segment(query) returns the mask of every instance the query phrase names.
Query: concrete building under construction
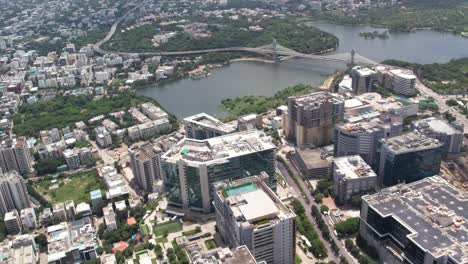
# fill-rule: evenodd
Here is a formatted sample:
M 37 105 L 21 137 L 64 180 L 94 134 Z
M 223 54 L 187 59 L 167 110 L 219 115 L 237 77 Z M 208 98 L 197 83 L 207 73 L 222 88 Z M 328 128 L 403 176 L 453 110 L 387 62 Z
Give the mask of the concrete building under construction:
M 340 95 L 321 91 L 301 96 L 288 97 L 288 101 L 287 126 L 285 130 L 287 138 L 295 143 L 299 147 L 319 147 L 330 143 L 333 137 L 333 132 L 335 124 L 341 121 L 344 116 L 344 98 Z

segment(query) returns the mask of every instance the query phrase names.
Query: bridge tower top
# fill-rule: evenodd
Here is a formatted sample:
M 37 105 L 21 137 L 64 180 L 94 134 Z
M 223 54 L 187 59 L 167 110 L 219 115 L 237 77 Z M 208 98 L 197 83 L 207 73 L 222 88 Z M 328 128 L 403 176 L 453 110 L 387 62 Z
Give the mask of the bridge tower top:
M 355 51 L 353 48 L 350 53 L 351 53 L 351 65 L 354 65 L 355 60 L 354 59 L 355 55 Z

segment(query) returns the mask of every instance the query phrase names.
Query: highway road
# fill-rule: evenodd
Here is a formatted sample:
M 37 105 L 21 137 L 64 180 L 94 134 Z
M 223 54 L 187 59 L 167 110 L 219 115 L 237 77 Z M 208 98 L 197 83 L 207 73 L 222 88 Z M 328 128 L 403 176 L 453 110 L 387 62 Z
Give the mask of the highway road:
M 325 56 L 312 54 L 306 54 L 290 50 L 276 50 L 267 48 L 239 47 L 218 48 L 210 49 L 175 51 L 170 52 L 166 51 L 154 52 L 144 52 L 140 53 L 136 52 L 120 52 L 108 51 L 101 48 L 101 46 L 110 40 L 114 35 L 119 25 L 123 21 L 133 12 L 144 5 L 147 2 L 143 2 L 129 10 L 120 18 L 115 21 L 107 35 L 93 46 L 94 51 L 100 54 L 116 54 L 128 56 L 137 54 L 139 55 L 162 56 L 179 56 L 219 52 L 251 52 L 263 54 L 268 54 L 285 56 L 289 56 L 313 59 L 328 61 L 350 63 L 350 59 L 346 58 L 346 59 L 339 57 L 343 54 Z M 360 64 L 372 65 L 377 63 L 363 57 L 360 61 L 355 61 Z M 357 55 L 355 59 L 362 58 L 358 56 Z
M 445 95 L 441 95 L 435 92 L 422 83 L 419 79 L 417 79 L 416 86 L 416 87 L 423 95 L 434 98 L 439 107 L 440 112 L 444 112 L 448 111 L 450 113 L 461 123 L 462 123 L 466 130 L 467 128 L 468 130 L 468 118 L 467 118 L 453 107 L 447 106 L 446 101 L 450 99 L 454 99 L 458 96 L 454 95 L 450 95 L 446 96 Z
M 109 52 L 101 49 L 101 46 L 111 39 L 115 33 L 120 23 L 127 18 L 129 14 L 130 14 L 148 2 L 144 1 L 139 4 L 125 13 L 123 16 L 115 21 L 107 35 L 101 40 L 95 44 L 94 44 L 93 48 L 95 52 L 102 54 L 106 54 L 115 53 L 113 52 Z
M 309 220 L 316 228 L 317 233 L 319 234 L 320 238 L 324 243 L 327 249 L 328 253 L 328 260 L 336 263 L 340 263 L 339 257 L 336 256 L 331 248 L 329 243 L 323 238 L 321 233 L 317 226 L 316 222 L 311 213 L 311 206 L 314 205 L 321 207 L 315 203 L 314 199 L 308 190 L 308 187 L 302 179 L 299 173 L 293 165 L 289 163 L 289 166 L 299 181 L 299 182 L 302 187 L 306 192 L 306 196 L 310 199 L 310 204 L 307 204 L 305 200 L 302 196 L 299 188 L 294 181 L 282 162 L 277 162 L 277 166 L 281 173 L 284 177 L 289 186 L 293 187 L 298 195 L 298 198 L 304 207 Z M 357 263 L 354 259 L 346 250 L 343 244 L 336 236 L 333 231 L 334 229 L 332 226 L 330 230 L 329 222 L 325 220 L 326 223 L 329 227 L 330 235 L 340 249 L 339 254 L 345 257 L 348 263 Z

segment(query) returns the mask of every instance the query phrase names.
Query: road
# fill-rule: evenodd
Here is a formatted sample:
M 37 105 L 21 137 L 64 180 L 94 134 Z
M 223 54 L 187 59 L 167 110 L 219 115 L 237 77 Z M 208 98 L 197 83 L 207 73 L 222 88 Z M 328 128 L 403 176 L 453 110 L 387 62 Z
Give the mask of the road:
M 289 186 L 293 187 L 298 195 L 298 198 L 304 207 L 309 221 L 317 227 L 315 220 L 312 216 L 311 211 L 311 206 L 315 205 L 319 207 L 314 201 L 314 199 L 311 194 L 307 191 L 305 192 L 310 201 L 310 204 L 307 204 L 305 200 L 302 196 L 299 188 L 296 184 L 292 177 L 288 172 L 283 163 L 277 161 L 277 166 L 281 173 L 284 177 Z M 330 234 L 333 239 L 340 249 L 339 254 L 347 259 L 348 263 L 355 263 L 355 261 L 345 249 L 343 244 L 335 235 L 332 228 Z M 340 263 L 339 259 L 334 253 L 329 244 L 322 236 L 321 232 L 317 228 L 316 230 L 320 237 L 320 238 L 324 243 L 327 249 L 328 253 L 328 257 L 329 261 L 335 261 L 335 263 Z M 304 190 L 308 190 L 307 186 L 293 165 L 289 164 L 289 166 L 298 179 L 300 184 Z M 328 221 L 324 221 L 328 224 L 329 225 Z
M 450 96 L 441 95 L 433 91 L 425 85 L 418 79 L 417 78 L 416 84 L 416 88 L 424 95 L 429 97 L 433 97 L 438 105 L 441 113 L 447 111 L 453 115 L 465 128 L 468 128 L 468 119 L 462 114 L 453 107 L 448 106 L 446 103 L 447 100 L 456 98 L 456 95 L 448 95 Z
M 125 13 L 123 16 L 115 21 L 107 35 L 93 46 L 94 51 L 101 54 L 107 54 L 112 53 L 114 52 L 109 52 L 101 49 L 101 46 L 111 39 L 115 33 L 117 28 L 121 22 L 127 18 L 129 14 L 130 14 L 148 2 L 144 1 L 139 4 Z
M 143 2 L 128 11 L 120 18 L 115 21 L 107 35 L 93 46 L 94 51 L 100 54 L 107 54 L 132 55 L 138 54 L 139 55 L 164 56 L 170 56 L 189 55 L 218 52 L 251 52 L 263 54 L 279 55 L 284 56 L 289 56 L 321 60 L 339 62 L 350 63 L 350 59 L 337 58 L 332 56 L 326 56 L 311 54 L 306 54 L 290 50 L 281 50 L 265 48 L 241 47 L 216 48 L 212 49 L 191 50 L 166 52 L 165 51 L 157 52 L 145 52 L 141 53 L 133 52 L 120 52 L 108 51 L 101 48 L 101 46 L 111 39 L 115 33 L 120 23 L 128 17 L 128 15 L 144 5 L 147 2 Z M 365 57 L 362 61 L 357 63 L 371 65 L 376 64 Z

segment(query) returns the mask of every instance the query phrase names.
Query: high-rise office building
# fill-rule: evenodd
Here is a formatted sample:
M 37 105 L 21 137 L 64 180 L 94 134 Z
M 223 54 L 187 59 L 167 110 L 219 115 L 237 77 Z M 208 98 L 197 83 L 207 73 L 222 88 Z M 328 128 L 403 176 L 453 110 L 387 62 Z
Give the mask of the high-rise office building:
M 442 149 L 443 145 L 436 139 L 430 138 L 422 134 L 415 132 L 410 132 L 401 135 L 381 140 L 378 145 L 377 162 L 377 172 L 380 185 L 391 186 L 400 183 L 410 183 L 439 173 L 442 155 Z
M 264 172 L 257 176 L 250 177 L 231 182 L 220 182 L 215 184 L 216 189 L 214 203 L 216 214 L 216 224 L 220 235 L 229 247 L 237 247 L 245 244 L 251 251 L 257 261 L 264 261 L 269 264 L 290 264 L 295 263 L 295 214 L 286 206 L 282 202 L 268 186 L 268 176 Z
M 343 204 L 350 200 L 353 194 L 358 194 L 366 191 L 370 191 L 376 189 L 378 185 L 377 182 L 377 175 L 365 161 L 358 155 L 351 156 L 347 156 L 334 158 L 332 169 L 334 185 L 334 191 L 336 199 L 339 203 Z
M 334 155 L 338 157 L 353 155 L 360 155 L 366 163 L 374 167 L 376 159 L 376 150 L 378 141 L 383 138 L 396 136 L 402 133 L 403 124 L 403 120 L 400 116 L 388 114 L 373 118 L 362 120 L 361 118 L 348 120 L 348 122 L 335 125 Z
M 19 137 L 18 139 L 6 140 L 1 144 L 0 149 L 0 166 L 3 172 L 6 172 L 14 170 L 22 175 L 26 175 L 30 173 L 32 169 L 32 163 L 33 159 L 27 146 L 26 139 L 23 137 Z
M 15 209 L 19 210 L 30 207 L 31 203 L 30 202 L 28 193 L 26 185 L 24 179 L 15 171 L 9 171 L 11 172 L 1 173 L 0 176 L 0 216 L 2 216 L 6 213 L 11 211 Z
M 344 99 L 341 95 L 324 92 L 316 92 L 307 95 L 291 97 L 288 98 L 287 126 L 285 132 L 288 139 L 294 141 L 298 147 L 305 147 L 310 146 L 319 147 L 328 144 L 332 141 L 335 124 L 341 122 L 344 116 Z
M 149 142 L 145 142 L 132 145 L 129 149 L 130 163 L 133 173 L 138 185 L 143 191 L 148 192 L 154 192 L 154 185 L 157 181 L 161 179 L 160 158 L 163 153 L 162 149 L 155 145 Z
M 350 72 L 350 74 L 352 81 L 352 87 L 354 95 L 359 95 L 365 93 L 372 92 L 373 87 L 374 85 L 377 81 L 377 73 L 371 69 L 359 66 L 354 66 Z
M 384 189 L 375 194 L 363 196 L 360 214 L 360 235 L 371 246 L 375 248 L 379 256 L 379 263 L 450 264 L 457 264 L 468 263 L 468 252 L 466 248 L 468 233 L 466 223 L 468 217 L 466 192 L 456 188 L 439 176 L 433 176 L 408 184 L 401 184 Z
M 406 96 L 413 96 L 417 93 L 415 86 L 417 78 L 412 71 L 408 70 L 396 69 L 391 69 L 386 73 L 384 86 L 388 89 L 392 89 L 394 93 Z
M 454 127 L 445 120 L 440 119 L 433 117 L 428 118 L 424 119 L 413 122 L 412 126 L 421 133 L 433 138 L 437 139 L 444 144 L 443 148 L 445 152 L 452 153 L 459 153 L 461 148 L 463 145 L 464 136 L 463 135 L 463 126 L 458 129 Z
M 211 116 L 204 113 L 201 113 L 196 115 L 188 117 L 184 119 L 184 126 L 187 139 L 188 138 L 198 139 L 201 140 L 219 136 L 231 133 L 236 132 L 237 128 L 235 126 L 226 124 Z
M 212 183 L 228 179 L 238 179 L 258 174 L 262 171 L 268 172 L 271 187 L 276 189 L 275 158 L 275 152 L 276 146 L 271 142 L 271 138 L 267 136 L 262 132 L 257 130 L 249 130 L 204 140 L 184 139 L 174 146 L 161 157 L 161 171 L 164 190 L 167 195 L 169 204 L 181 208 L 185 211 L 193 210 L 207 213 L 212 211 L 212 196 L 213 190 Z

